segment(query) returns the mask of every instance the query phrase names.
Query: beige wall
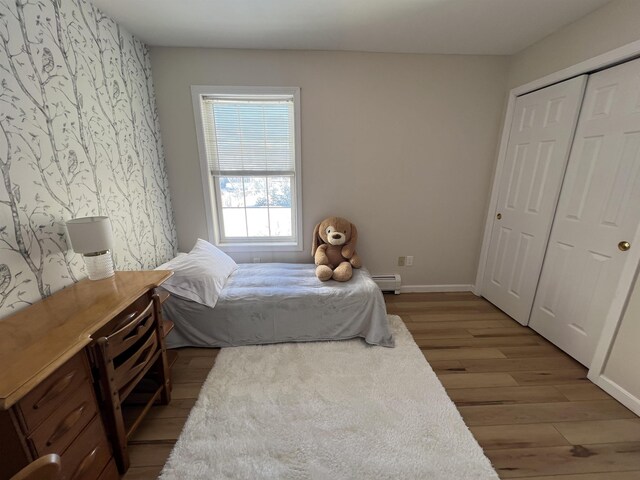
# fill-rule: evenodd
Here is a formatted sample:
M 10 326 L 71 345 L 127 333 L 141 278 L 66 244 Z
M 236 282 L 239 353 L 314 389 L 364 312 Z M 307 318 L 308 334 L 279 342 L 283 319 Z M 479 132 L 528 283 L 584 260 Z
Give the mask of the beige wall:
M 301 106 L 304 252 L 285 254 L 233 254 L 241 262 L 259 255 L 263 261 L 311 261 L 309 246 L 314 223 L 331 214 L 346 216 L 358 225 L 360 234 L 359 251 L 367 267 L 374 273 L 401 272 L 404 285 L 470 284 L 474 281 L 505 91 L 508 61 L 507 57 L 383 54 L 339 52 L 251 51 L 153 47 L 150 53 L 180 250 L 188 250 L 199 236 L 206 238 L 206 225 L 190 85 L 218 85 L 301 86 Z M 398 255 L 414 255 L 414 267 L 396 267 Z
M 612 349 L 602 374 L 619 385 L 640 400 L 640 356 L 639 352 L 640 340 L 640 282 L 636 281 L 626 310 L 613 343 Z
M 541 40 L 512 57 L 509 75 L 509 87 L 512 88 L 573 65 L 626 44 L 640 39 L 640 0 L 616 0 L 593 12 Z

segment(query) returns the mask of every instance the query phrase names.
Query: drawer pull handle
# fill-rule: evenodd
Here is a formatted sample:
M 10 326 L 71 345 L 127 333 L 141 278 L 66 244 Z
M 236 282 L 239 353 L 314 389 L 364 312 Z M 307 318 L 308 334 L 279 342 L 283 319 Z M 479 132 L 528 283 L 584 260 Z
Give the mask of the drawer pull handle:
M 101 445 L 98 445 L 84 458 L 75 471 L 71 478 L 73 480 L 82 478 L 95 460 L 97 456 L 97 453 Z
M 63 377 L 59 380 L 47 390 L 45 394 L 33 405 L 33 409 L 38 409 L 59 395 L 69 386 L 76 374 L 76 370 L 70 372 Z
M 87 401 L 81 405 L 81 406 L 74 410 L 61 421 L 56 428 L 53 434 L 51 435 L 46 444 L 47 446 L 51 446 L 68 432 L 80 419 L 87 405 Z

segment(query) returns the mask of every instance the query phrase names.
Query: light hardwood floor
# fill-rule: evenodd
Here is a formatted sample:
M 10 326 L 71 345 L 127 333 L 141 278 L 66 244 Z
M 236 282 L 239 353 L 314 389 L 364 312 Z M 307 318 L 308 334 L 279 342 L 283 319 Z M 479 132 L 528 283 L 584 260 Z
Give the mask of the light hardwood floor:
M 385 295 L 388 312 L 401 316 L 478 441 L 502 478 L 524 478 L 530 480 L 640 480 L 640 419 L 586 379 L 586 369 L 530 329 L 521 326 L 489 303 L 469 293 L 431 293 L 419 294 Z M 171 406 L 154 407 L 135 436 L 130 449 L 132 466 L 124 479 L 155 479 L 175 442 L 204 380 L 215 361 L 218 349 L 181 349 L 173 370 L 174 386 Z

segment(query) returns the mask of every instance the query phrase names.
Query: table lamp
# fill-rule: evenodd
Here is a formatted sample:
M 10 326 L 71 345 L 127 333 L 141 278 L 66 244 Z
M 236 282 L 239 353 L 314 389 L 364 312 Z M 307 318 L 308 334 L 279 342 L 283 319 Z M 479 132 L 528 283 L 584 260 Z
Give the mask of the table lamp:
M 111 223 L 108 217 L 104 216 L 94 216 L 73 219 L 66 222 L 67 229 L 71 247 L 75 252 L 83 255 L 84 260 L 88 273 L 89 280 L 97 280 L 107 278 L 114 275 L 114 270 L 111 252 L 113 245 L 113 236 Z

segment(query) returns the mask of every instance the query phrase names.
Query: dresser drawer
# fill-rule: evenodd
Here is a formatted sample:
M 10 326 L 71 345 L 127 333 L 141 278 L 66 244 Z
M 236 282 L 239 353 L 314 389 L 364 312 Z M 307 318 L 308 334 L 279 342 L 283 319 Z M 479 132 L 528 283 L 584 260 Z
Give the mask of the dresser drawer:
M 111 452 L 102 423 L 99 417 L 95 417 L 92 421 L 66 451 L 61 455 L 62 471 L 62 480 L 93 480 L 97 479 L 111 458 Z
M 65 401 L 61 406 L 57 409 L 30 435 L 29 440 L 34 451 L 40 456 L 50 453 L 62 453 L 97 413 L 97 408 L 92 385 L 87 378 Z
M 35 388 L 17 404 L 20 411 L 28 432 L 33 432 L 39 424 L 60 407 L 70 395 L 78 389 L 82 384 L 87 382 L 88 374 L 83 352 L 72 358 Z

